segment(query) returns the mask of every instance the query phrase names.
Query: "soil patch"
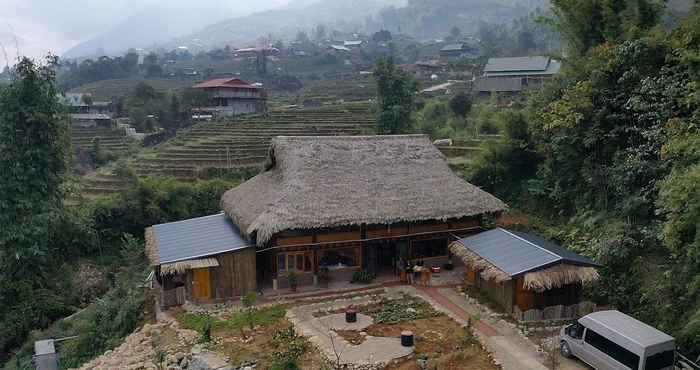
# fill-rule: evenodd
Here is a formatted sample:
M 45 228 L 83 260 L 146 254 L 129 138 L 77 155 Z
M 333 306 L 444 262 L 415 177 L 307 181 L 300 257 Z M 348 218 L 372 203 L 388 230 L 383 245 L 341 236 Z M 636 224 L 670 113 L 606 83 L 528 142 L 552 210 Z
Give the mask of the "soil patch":
M 362 332 L 351 330 L 335 330 L 336 333 L 344 339 L 346 340 L 350 343 L 354 345 L 358 345 L 362 344 L 365 340 L 366 339 L 366 335 L 359 334 Z

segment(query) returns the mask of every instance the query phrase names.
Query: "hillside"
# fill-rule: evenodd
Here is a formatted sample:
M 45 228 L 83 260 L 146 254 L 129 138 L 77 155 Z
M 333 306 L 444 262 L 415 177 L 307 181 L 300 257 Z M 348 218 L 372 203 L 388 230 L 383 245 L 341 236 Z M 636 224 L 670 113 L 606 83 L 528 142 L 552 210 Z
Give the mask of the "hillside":
M 222 122 L 205 122 L 197 124 L 190 129 L 179 133 L 177 137 L 152 149 L 146 149 L 126 164 L 128 171 L 118 167 L 109 172 L 95 174 L 84 179 L 83 194 L 90 197 L 112 194 L 121 190 L 128 186 L 128 180 L 123 177 L 124 172 L 131 172 L 140 177 L 151 176 L 172 177 L 181 181 L 195 181 L 201 179 L 236 176 L 248 177 L 260 169 L 267 156 L 268 147 L 272 137 L 280 135 L 355 135 L 372 132 L 374 127 L 374 121 L 365 106 L 350 107 L 318 110 L 281 111 L 272 113 L 267 116 L 257 116 Z

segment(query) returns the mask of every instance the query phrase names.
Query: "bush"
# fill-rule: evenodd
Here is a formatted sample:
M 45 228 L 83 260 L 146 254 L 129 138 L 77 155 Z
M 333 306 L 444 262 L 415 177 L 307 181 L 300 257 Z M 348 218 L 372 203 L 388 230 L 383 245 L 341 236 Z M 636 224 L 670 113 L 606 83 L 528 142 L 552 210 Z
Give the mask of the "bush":
M 201 333 L 200 343 L 207 343 L 211 342 L 212 336 L 211 338 L 211 333 L 212 325 L 211 321 L 206 321 L 203 326 Z
M 362 271 L 358 271 L 354 272 L 351 279 L 351 283 L 369 284 L 370 283 L 375 279 L 376 275 L 367 271 L 363 270 Z
M 296 361 L 305 353 L 309 346 L 305 338 L 298 335 L 297 334 L 292 326 L 280 331 L 274 335 L 272 340 L 275 350 L 273 354 L 277 364 L 283 364 L 286 366 L 297 366 Z M 294 369 L 298 367 L 281 367 L 281 369 Z

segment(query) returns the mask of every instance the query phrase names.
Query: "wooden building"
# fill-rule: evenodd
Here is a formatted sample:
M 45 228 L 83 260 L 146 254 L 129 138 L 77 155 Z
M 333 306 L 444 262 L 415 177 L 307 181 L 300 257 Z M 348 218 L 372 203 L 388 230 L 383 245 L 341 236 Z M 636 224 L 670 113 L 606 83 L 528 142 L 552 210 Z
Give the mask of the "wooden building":
M 242 80 L 235 78 L 219 78 L 206 81 L 193 86 L 193 89 L 205 92 L 209 97 L 209 101 L 205 107 L 198 107 L 192 110 L 195 115 L 211 115 L 221 117 L 228 117 L 242 114 L 261 113 L 266 111 L 267 94 L 265 89 L 248 83 Z
M 579 255 L 535 235 L 501 228 L 496 228 L 455 241 L 450 246 L 450 252 L 462 259 L 467 269 L 465 280 L 484 292 L 507 312 L 522 320 L 539 319 L 558 319 L 576 317 L 585 314 L 580 310 L 589 308 L 590 304 L 582 303 L 582 286 L 598 279 L 597 269 L 599 265 L 587 258 Z
M 313 284 L 321 270 L 327 271 L 331 279 L 349 279 L 354 271 L 365 270 L 373 273 L 394 272 L 399 259 L 422 259 L 428 266 L 445 264 L 449 258 L 448 245 L 454 236 L 478 232 L 485 217 L 496 216 L 506 209 L 506 205 L 495 197 L 464 181 L 452 172 L 440 151 L 423 135 L 399 136 L 311 137 L 277 137 L 272 141 L 268 163 L 264 172 L 223 195 L 222 208 L 239 227 L 244 237 L 257 247 L 258 283 L 267 286 L 286 287 L 289 272 L 297 276 L 299 284 Z
M 317 284 L 320 275 L 336 281 L 350 281 L 352 274 L 362 270 L 374 273 L 396 273 L 399 258 L 406 260 L 421 259 L 426 266 L 441 266 L 450 259 L 448 244 L 458 237 L 480 232 L 484 222 L 496 217 L 508 207 L 502 201 L 459 178 L 448 166 L 445 158 L 425 135 L 391 136 L 276 137 L 272 140 L 265 171 L 224 194 L 222 201 L 223 214 L 153 226 L 146 231 L 148 252 L 163 307 L 181 304 L 184 300 L 213 301 L 234 297 L 253 290 L 287 288 L 290 276 L 296 277 L 298 285 Z
M 157 289 L 159 302 L 163 308 L 182 304 L 186 300 L 197 302 L 217 302 L 240 296 L 257 289 L 255 265 L 256 255 L 254 247 L 240 236 L 237 228 L 225 214 L 219 214 L 152 226 L 146 230 L 147 254 L 150 264 L 154 270 L 154 283 Z
M 517 94 L 525 90 L 541 88 L 545 81 L 551 78 L 558 73 L 561 67 L 561 63 L 549 57 L 543 56 L 533 56 L 529 57 L 490 58 L 485 66 L 483 75 L 477 78 L 473 86 L 476 93 L 488 95 L 494 93 L 499 93 L 508 95 Z

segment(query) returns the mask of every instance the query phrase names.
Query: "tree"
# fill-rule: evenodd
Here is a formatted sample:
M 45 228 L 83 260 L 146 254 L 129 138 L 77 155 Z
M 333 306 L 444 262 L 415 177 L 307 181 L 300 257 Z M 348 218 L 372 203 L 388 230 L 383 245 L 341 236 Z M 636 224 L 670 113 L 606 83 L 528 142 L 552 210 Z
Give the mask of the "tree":
M 314 37 L 317 42 L 321 42 L 325 40 L 327 36 L 327 29 L 325 25 L 323 24 L 319 24 L 315 27 L 314 32 Z
M 457 42 L 461 40 L 462 40 L 463 36 L 462 32 L 459 27 L 455 25 L 451 28 L 450 33 L 447 38 L 448 41 L 453 42 Z
M 470 112 L 472 104 L 471 97 L 467 93 L 461 92 L 456 95 L 452 97 L 449 104 L 451 109 L 455 114 L 459 116 L 464 117 Z
M 379 111 L 377 119 L 378 132 L 385 134 L 396 134 L 404 132 L 411 126 L 411 113 L 414 107 L 414 94 L 417 86 L 412 77 L 396 67 L 392 58 L 382 58 L 377 61 L 374 73 L 377 85 Z
M 64 300 L 51 292 L 51 281 L 44 280 L 48 270 L 54 268 L 61 252 L 54 243 L 55 239 L 54 228 L 61 217 L 63 201 L 61 187 L 64 176 L 68 169 L 68 156 L 70 152 L 67 117 L 59 100 L 55 77 L 56 57 L 48 56 L 44 65 L 39 65 L 24 56 L 14 68 L 14 78 L 9 86 L 0 88 L 0 192 L 0 299 L 3 303 L 0 307 L 0 353 L 17 344 L 33 328 L 46 326 L 54 319 L 68 311 Z
M 386 42 L 388 42 L 392 40 L 392 33 L 387 30 L 383 30 L 383 29 L 373 34 L 372 39 L 375 43 Z

